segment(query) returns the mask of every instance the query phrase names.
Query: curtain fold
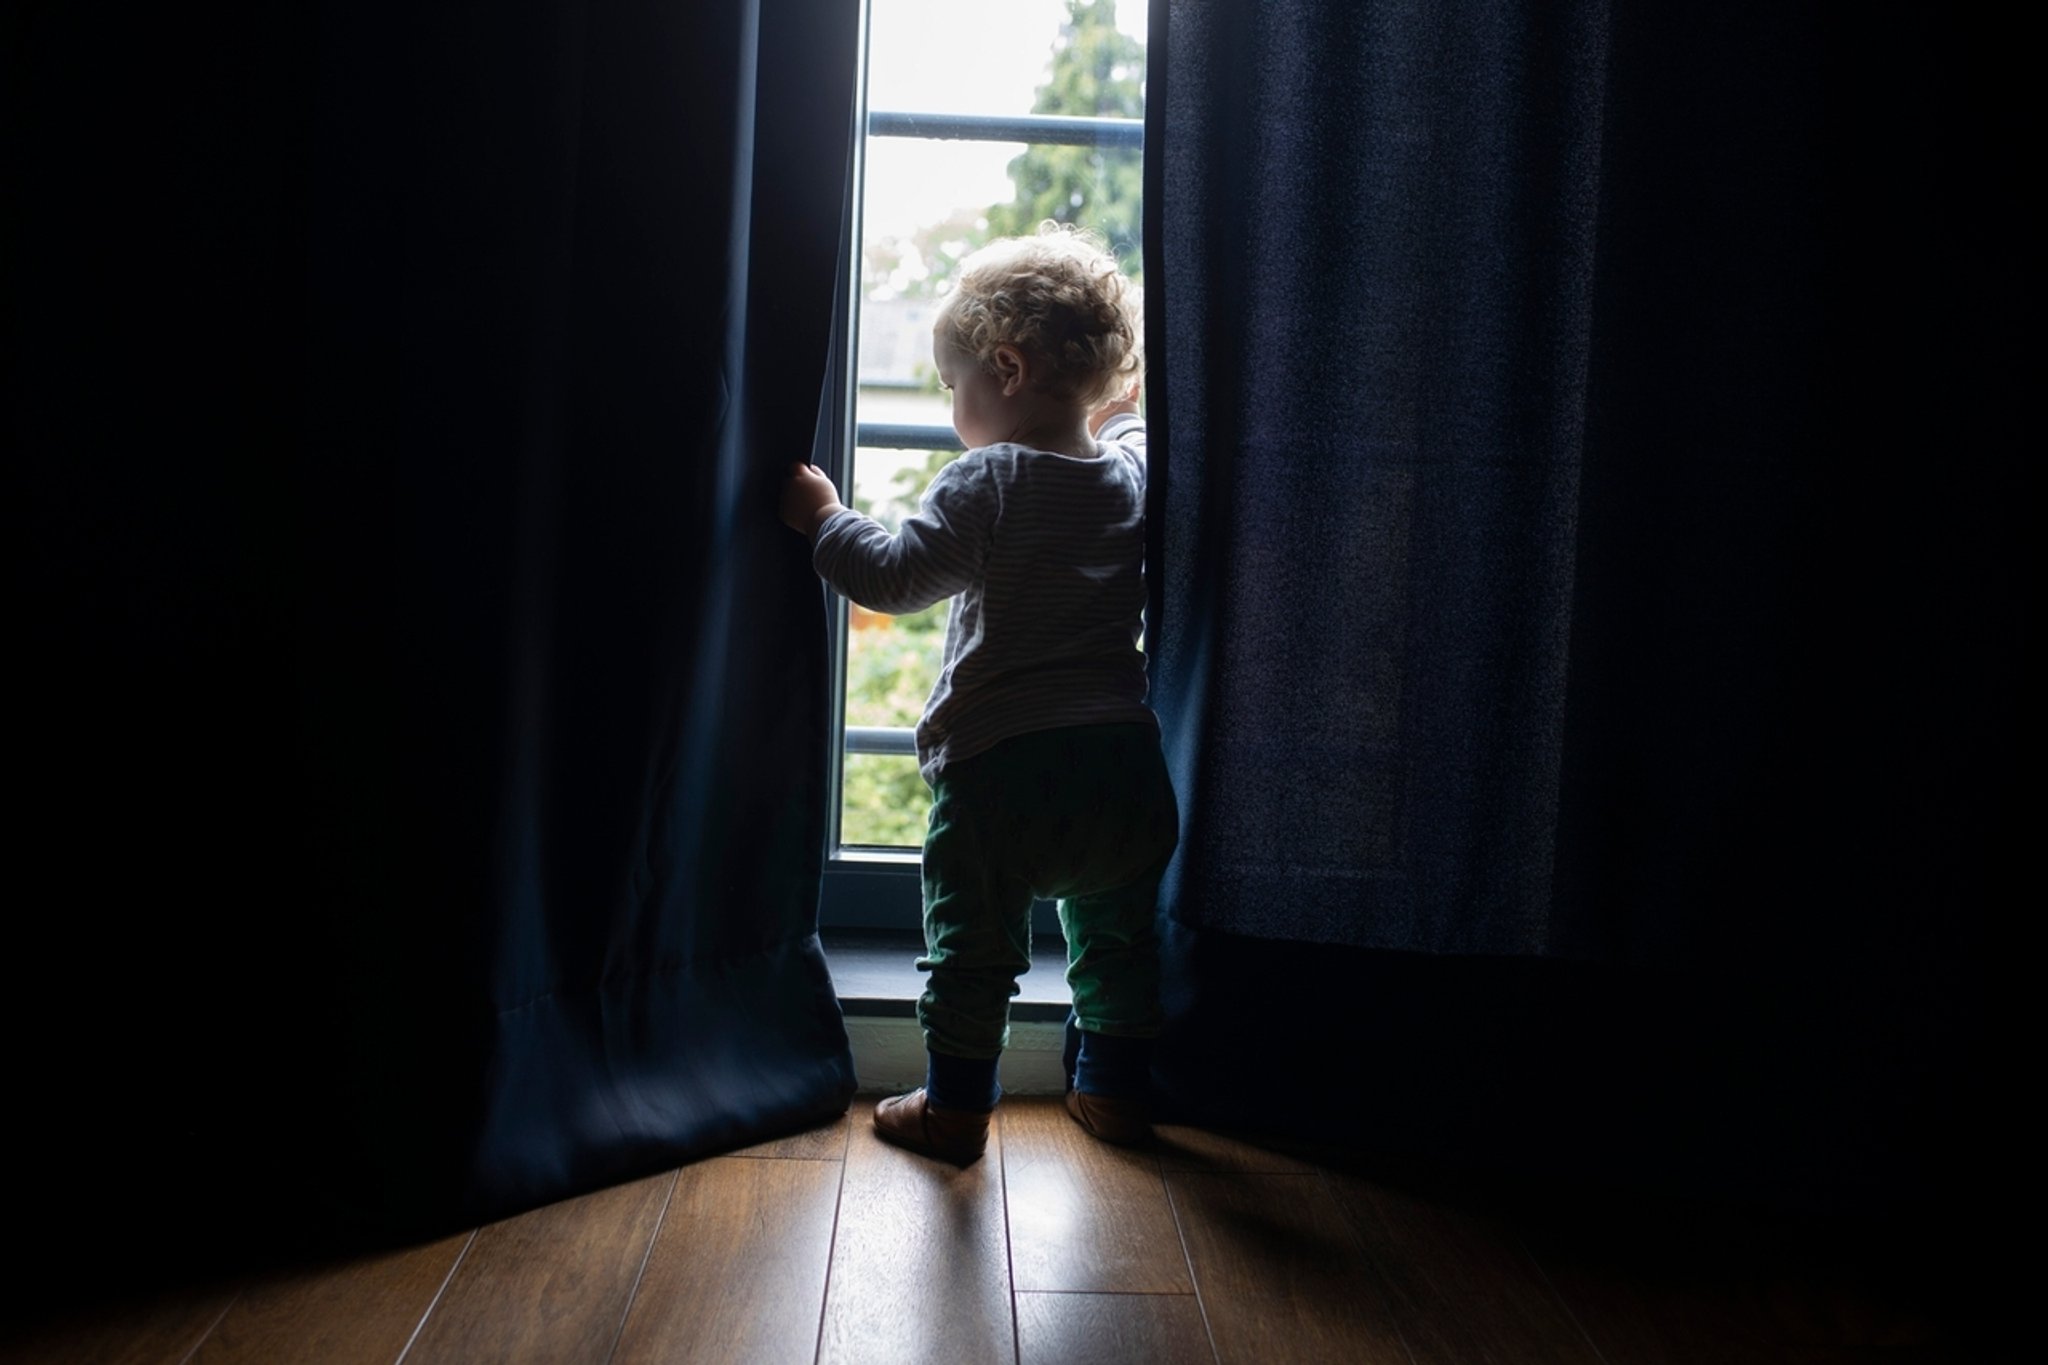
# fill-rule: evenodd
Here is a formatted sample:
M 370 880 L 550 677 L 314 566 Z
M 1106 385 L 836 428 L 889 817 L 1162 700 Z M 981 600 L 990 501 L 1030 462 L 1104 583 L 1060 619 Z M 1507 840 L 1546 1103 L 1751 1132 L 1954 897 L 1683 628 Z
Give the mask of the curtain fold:
M 1288 3 L 1172 6 L 1157 149 L 1164 281 L 1159 337 L 1171 445 L 1162 511 L 1163 593 L 1157 695 L 1189 815 L 1169 898 L 1184 923 L 1267 937 L 1425 951 L 1546 952 L 1558 933 L 1550 897 L 1592 311 L 1606 53 L 1605 4 L 1453 7 Z
M 339 1010 L 409 1030 L 421 1013 L 464 1045 L 452 1056 L 403 1061 L 382 1038 L 353 1052 L 354 1105 L 401 1130 L 416 1104 L 441 1113 L 466 1217 L 530 1205 L 843 1110 L 853 1087 L 850 1054 L 815 932 L 824 774 L 822 608 L 804 563 L 770 514 L 776 473 L 811 442 L 811 411 L 783 399 L 823 384 L 850 132 L 854 20 L 818 3 L 546 8 L 514 18 L 451 12 L 411 25 L 405 80 L 394 89 L 379 50 L 394 30 L 352 10 L 334 20 L 315 158 L 313 334 L 336 348 L 315 360 L 311 409 L 334 420 L 315 465 L 346 474 L 308 500 L 332 537 L 320 562 L 340 564 L 366 524 L 387 535 L 387 558 L 369 580 L 380 609 L 348 685 L 316 687 L 316 737 L 352 729 L 337 719 L 380 692 L 399 720 L 373 774 L 345 754 L 339 796 L 381 806 L 398 787 L 423 843 L 407 861 L 445 926 L 426 963 L 386 951 L 406 930 L 397 916 L 338 945 L 380 989 L 340 999 Z M 430 1206 L 452 1173 L 426 1163 L 380 1185 L 408 1215 Z M 385 216 L 373 226 L 352 224 L 348 205 L 370 198 Z M 347 677 L 348 662 L 330 657 L 315 679 Z M 367 368 L 383 372 L 369 399 L 355 381 Z
M 340 5 L 106 32 L 56 12 L 23 18 L 13 88 L 29 148 L 12 250 L 9 407 L 21 445 L 21 540 L 40 605 L 25 623 L 45 735 L 27 771 L 52 797 L 39 822 L 44 867 L 89 863 L 95 826 L 125 831 L 85 898 L 97 923 L 39 917 L 37 962 L 86 965 L 71 1000 L 16 1001 L 36 1033 L 72 1020 L 31 1089 L 91 1136 L 37 1138 L 36 1153 L 77 1176 L 132 1162 L 153 1138 L 182 1178 L 160 1198 L 209 1222 L 390 1235 L 485 1219 L 842 1113 L 854 1086 L 846 1035 L 815 933 L 827 770 L 823 603 L 802 546 L 773 516 L 779 472 L 811 450 L 840 268 L 859 13 L 822 0 L 647 6 L 543 0 L 513 7 Z
M 2033 423 L 2002 378 L 2029 343 L 2014 284 L 2032 258 L 2012 199 L 2019 61 L 1946 21 L 1831 17 L 1808 5 L 1223 3 L 1161 0 L 1152 7 L 1147 130 L 1153 684 L 1185 828 L 1162 899 L 1170 1020 L 1157 1075 L 1179 1116 L 1523 1171 L 1870 1208 L 1948 1200 L 1955 1163 L 2010 1171 L 2011 1143 L 1975 1163 L 1962 1133 L 1998 1130 L 2018 970 L 1997 952 L 2024 841 L 2005 791 L 2030 771 L 2031 468 L 2015 457 Z

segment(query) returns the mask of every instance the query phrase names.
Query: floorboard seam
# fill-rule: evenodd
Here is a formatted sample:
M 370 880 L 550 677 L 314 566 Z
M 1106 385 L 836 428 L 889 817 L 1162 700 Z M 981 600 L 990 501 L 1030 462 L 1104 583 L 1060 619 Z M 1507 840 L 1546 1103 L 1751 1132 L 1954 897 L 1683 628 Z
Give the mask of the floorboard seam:
M 1344 1190 L 1337 1188 L 1330 1171 L 1319 1166 L 1316 1173 L 1329 1203 L 1341 1213 L 1350 1212 L 1343 1222 L 1351 1231 L 1354 1244 L 1370 1271 L 1377 1298 L 1410 1365 L 1421 1365 L 1412 1345 L 1408 1340 L 1393 1301 L 1394 1287 L 1380 1266 L 1373 1258 L 1363 1229 L 1358 1226 L 1358 1217 L 1371 1217 L 1386 1234 L 1389 1245 L 1393 1243 L 1392 1230 L 1380 1215 L 1377 1203 L 1368 1192 L 1353 1192 L 1357 1197 L 1346 1199 Z M 1362 1211 L 1357 1208 L 1362 1201 L 1364 1207 Z
M 1196 1271 L 1177 1199 L 1163 1163 L 1156 1157 L 1152 1158 L 1167 1198 L 1169 1209 L 1174 1219 L 1176 1232 L 1187 1268 L 1191 1289 L 1211 1352 L 1212 1361 L 1220 1363 L 1222 1359 L 1216 1341 L 1207 1303 L 1202 1293 L 1201 1283 Z
M 613 1359 L 636 1300 L 654 1249 L 679 1182 L 680 1172 L 680 1168 L 671 1172 L 670 1183 L 653 1229 L 650 1234 L 632 1284 L 629 1288 L 613 1338 L 604 1357 L 605 1365 Z
M 1529 1245 L 1520 1227 L 1513 1232 L 1516 1244 L 1528 1261 L 1536 1270 L 1546 1288 L 1567 1317 L 1580 1332 L 1596 1359 L 1607 1365 L 1608 1356 L 1573 1307 L 1569 1299 L 1556 1284 L 1542 1260 Z
M 822 1360 L 823 1340 L 830 1300 L 833 1269 L 836 1259 L 836 1244 L 842 1213 L 847 1169 L 850 1163 L 851 1134 L 855 1113 L 859 1105 L 850 1105 L 848 1110 L 846 1140 L 843 1144 L 840 1157 L 841 1177 L 836 1191 L 831 1232 L 828 1237 L 826 1273 L 818 1307 L 818 1320 L 813 1357 L 814 1365 Z
M 228 1301 L 180 1359 L 178 1365 L 187 1365 L 200 1350 L 232 1309 L 245 1294 L 247 1288 L 238 1288 Z
M 431 1300 L 420 1316 L 407 1340 L 394 1360 L 393 1365 L 402 1365 L 416 1343 L 419 1336 L 464 1262 L 477 1237 L 479 1229 L 471 1229 L 464 1245 L 449 1268 Z
M 1003 1217 L 1003 1243 L 1008 1289 L 1007 1298 L 1011 1317 L 1012 1361 L 1017 1365 L 1022 1363 L 1020 1318 L 1017 1299 L 1017 1289 L 1007 1177 L 1008 1143 L 1003 1134 L 999 1117 L 996 1121 L 996 1135 L 998 1151 L 998 1169 Z

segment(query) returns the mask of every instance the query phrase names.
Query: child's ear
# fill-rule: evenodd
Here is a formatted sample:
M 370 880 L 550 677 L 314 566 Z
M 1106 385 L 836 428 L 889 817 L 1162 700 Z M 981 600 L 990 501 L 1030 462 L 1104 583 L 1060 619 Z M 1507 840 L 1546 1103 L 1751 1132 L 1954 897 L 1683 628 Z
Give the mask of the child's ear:
M 991 361 L 1002 394 L 1006 397 L 1015 396 L 1025 390 L 1029 379 L 1029 361 L 1016 347 L 1003 343 L 995 348 Z

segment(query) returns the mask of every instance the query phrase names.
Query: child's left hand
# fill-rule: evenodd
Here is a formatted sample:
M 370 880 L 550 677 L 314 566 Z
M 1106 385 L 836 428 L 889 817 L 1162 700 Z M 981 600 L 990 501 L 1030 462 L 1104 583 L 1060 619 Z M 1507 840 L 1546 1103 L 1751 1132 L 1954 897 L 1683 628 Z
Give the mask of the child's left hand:
M 1136 414 L 1140 412 L 1139 404 L 1140 382 L 1134 378 L 1122 395 L 1106 401 L 1089 415 L 1088 426 L 1091 435 L 1097 435 L 1111 417 L 1126 414 Z
M 782 488 L 780 503 L 780 519 L 791 528 L 806 536 L 811 535 L 822 520 L 843 508 L 839 502 L 835 485 L 817 466 L 800 462 L 794 465 Z

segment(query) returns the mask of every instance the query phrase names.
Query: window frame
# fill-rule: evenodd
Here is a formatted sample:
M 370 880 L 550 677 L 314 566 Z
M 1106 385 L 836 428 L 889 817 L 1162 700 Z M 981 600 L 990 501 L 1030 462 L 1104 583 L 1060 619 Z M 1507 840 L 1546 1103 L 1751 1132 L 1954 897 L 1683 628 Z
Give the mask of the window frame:
M 1143 152 L 1143 120 L 1055 115 L 965 115 L 867 108 L 867 19 L 864 12 L 861 38 L 862 70 L 858 86 L 860 118 L 852 152 L 845 212 L 845 240 L 835 359 L 826 396 L 830 420 L 820 422 L 825 458 L 818 461 L 841 488 L 849 487 L 857 449 L 959 449 L 959 438 L 950 425 L 857 422 L 867 140 L 874 137 L 1094 146 Z M 828 790 L 831 796 L 818 918 L 822 929 L 905 930 L 919 924 L 921 852 L 917 847 L 845 845 L 840 837 L 847 754 L 916 753 L 913 728 L 846 726 L 846 700 L 849 615 L 847 600 L 833 591 L 828 619 L 831 671 Z M 1033 933 L 1059 933 L 1054 907 L 1043 901 L 1034 908 Z

